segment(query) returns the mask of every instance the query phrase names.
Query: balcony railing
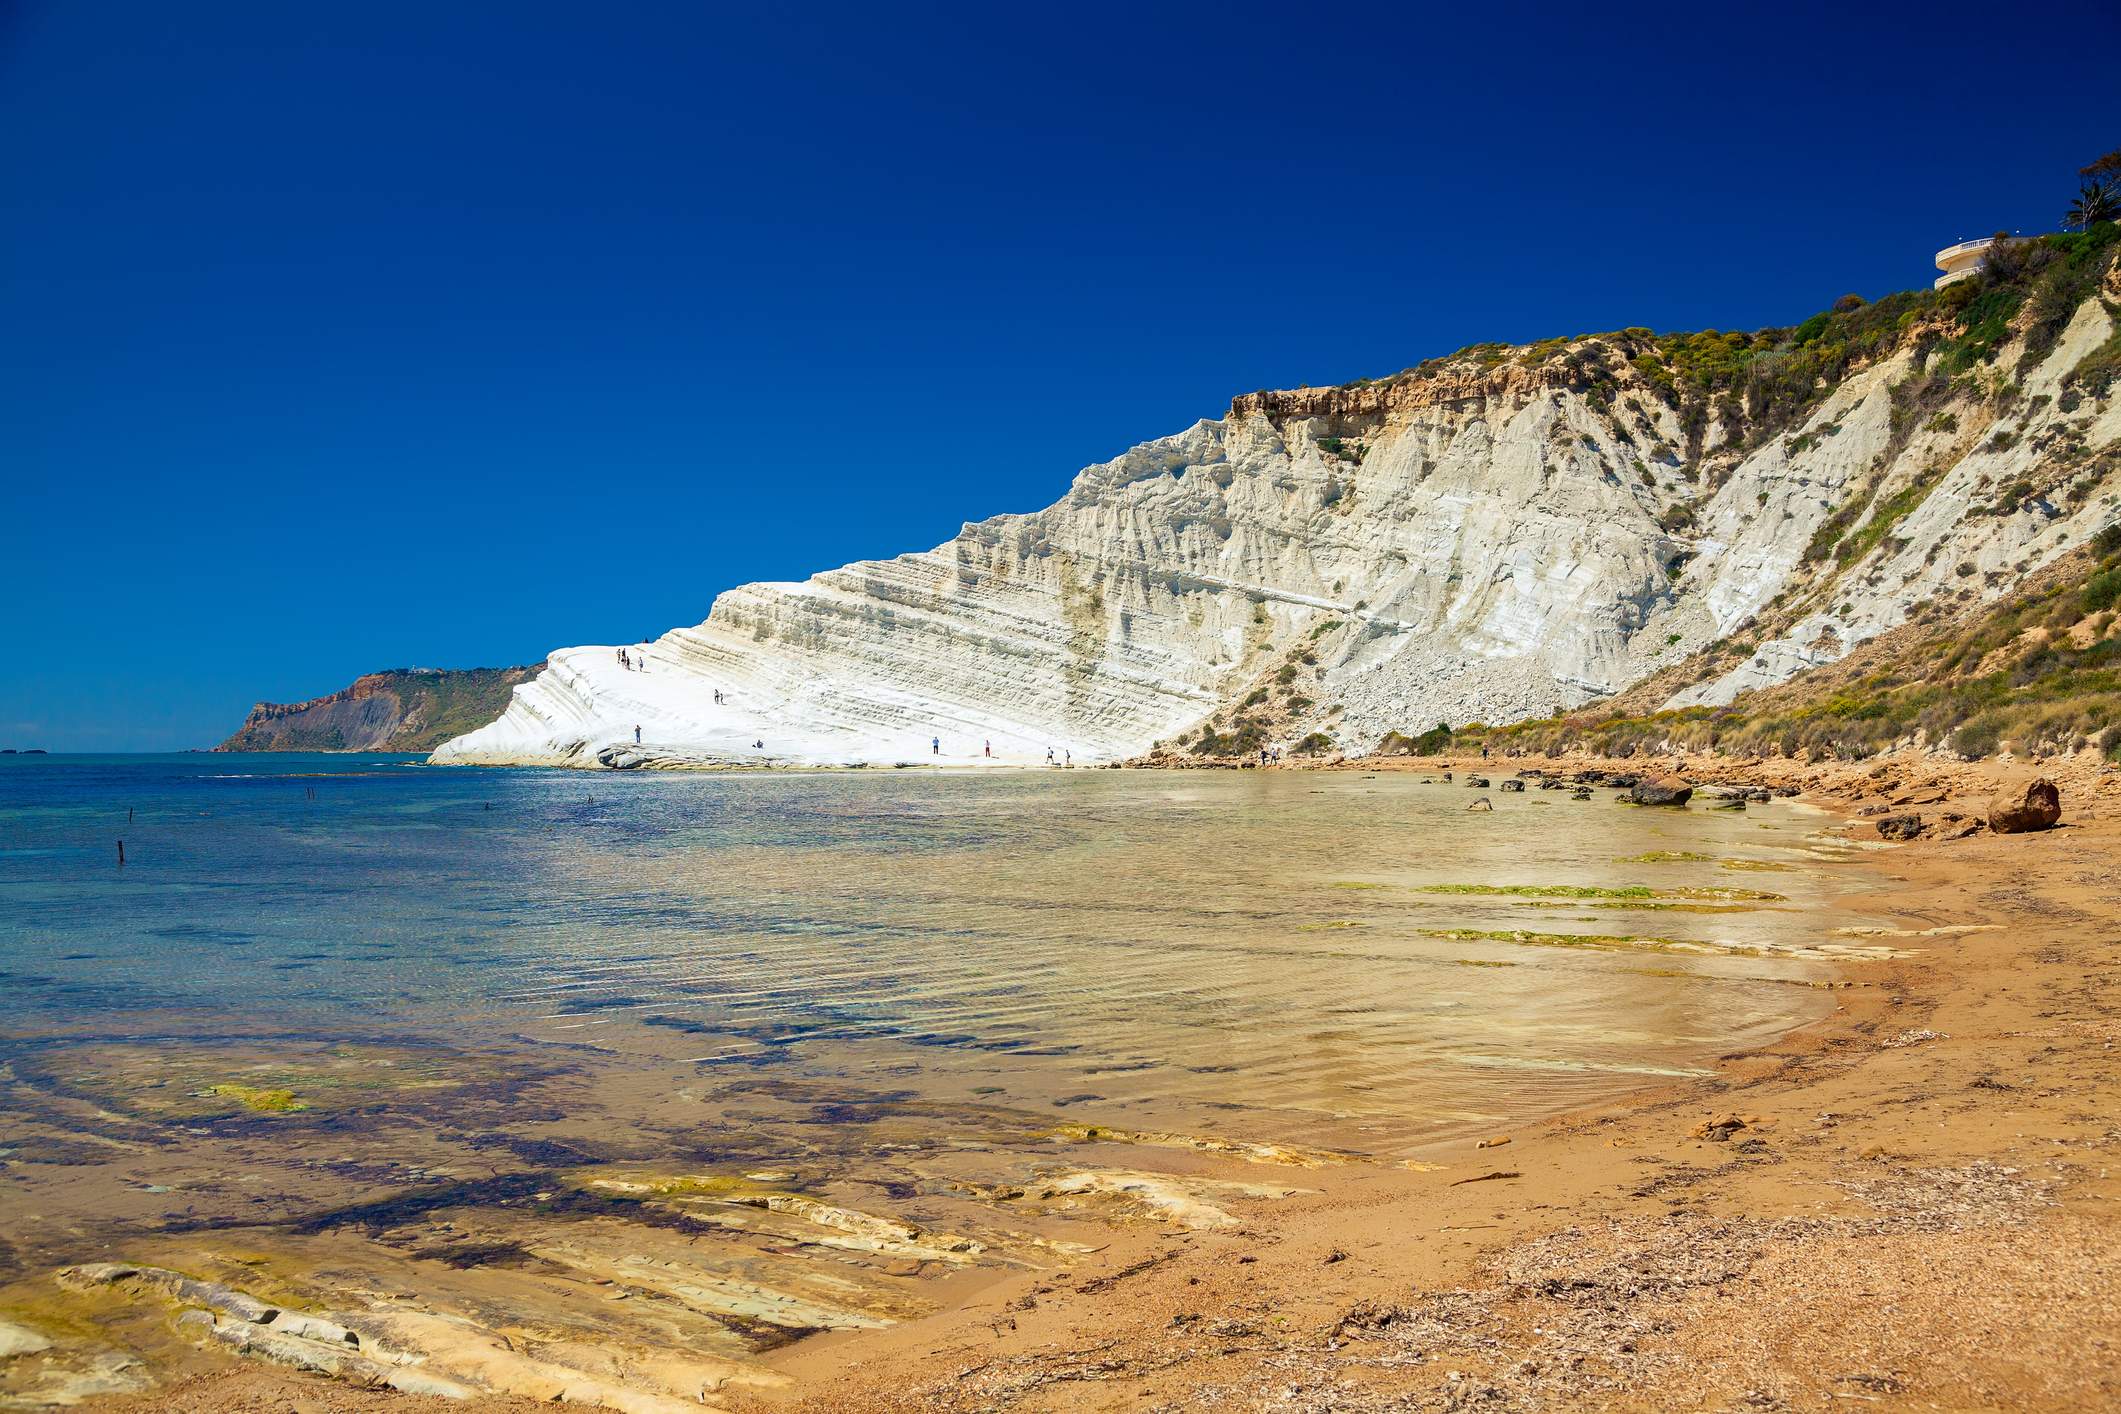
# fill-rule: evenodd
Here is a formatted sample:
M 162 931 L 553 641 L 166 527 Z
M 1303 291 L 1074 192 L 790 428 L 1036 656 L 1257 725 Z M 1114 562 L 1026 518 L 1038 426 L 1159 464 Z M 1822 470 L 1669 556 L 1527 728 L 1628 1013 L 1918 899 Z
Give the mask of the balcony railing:
M 1993 243 L 1994 237 L 1986 237 L 1978 239 L 1960 242 L 1937 252 L 1935 259 L 1940 268 L 1949 260 L 1968 253 L 1984 251 Z

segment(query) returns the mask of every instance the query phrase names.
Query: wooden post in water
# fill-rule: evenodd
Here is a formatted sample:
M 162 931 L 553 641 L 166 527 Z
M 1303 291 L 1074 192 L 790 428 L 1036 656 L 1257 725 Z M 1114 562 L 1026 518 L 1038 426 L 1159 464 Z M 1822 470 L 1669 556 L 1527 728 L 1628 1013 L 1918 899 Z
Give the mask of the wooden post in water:
M 123 839 L 117 840 L 117 861 L 120 866 L 125 865 L 125 849 Z

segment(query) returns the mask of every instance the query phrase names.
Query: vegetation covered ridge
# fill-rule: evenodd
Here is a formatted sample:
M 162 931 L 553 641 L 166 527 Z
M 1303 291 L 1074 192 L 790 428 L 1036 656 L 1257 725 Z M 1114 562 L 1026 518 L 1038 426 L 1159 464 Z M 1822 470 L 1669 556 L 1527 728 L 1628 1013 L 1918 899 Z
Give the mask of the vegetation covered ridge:
M 1234 398 L 1231 412 L 1287 417 L 1377 414 L 1475 397 L 1559 386 L 1583 394 L 1600 410 L 1620 397 L 1654 395 L 1677 410 L 1694 457 L 1712 426 L 1721 425 L 1730 442 L 1753 447 L 1801 420 L 1851 373 L 1912 345 L 1935 381 L 1946 383 L 1987 363 L 2016 331 L 2026 336 L 2019 364 L 2027 367 L 2051 351 L 2077 307 L 2097 293 L 2121 233 L 2111 219 L 2084 229 L 2023 239 L 1996 238 L 1983 278 L 1890 294 L 1873 301 L 1850 293 L 1798 324 L 1742 331 L 1655 332 L 1645 326 L 1551 338 L 1527 344 L 1477 343 L 1384 377 L 1325 387 L 1258 391 Z M 2121 374 L 2121 335 L 2075 372 L 2079 396 L 2102 396 Z

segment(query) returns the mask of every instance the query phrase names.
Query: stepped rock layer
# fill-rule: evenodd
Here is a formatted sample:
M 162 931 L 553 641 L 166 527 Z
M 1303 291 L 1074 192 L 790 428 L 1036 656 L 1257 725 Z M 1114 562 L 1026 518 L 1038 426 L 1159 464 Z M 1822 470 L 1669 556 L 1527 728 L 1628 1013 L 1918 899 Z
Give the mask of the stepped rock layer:
M 230 752 L 275 751 L 421 752 L 492 719 L 503 710 L 514 688 L 536 676 L 539 666 L 454 670 L 406 668 L 363 675 L 347 688 L 326 696 L 292 704 L 258 703 L 241 727 L 214 750 Z
M 1706 646 L 1773 628 L 1736 666 L 1708 671 L 1671 701 L 1715 703 L 1832 660 L 1932 603 L 1996 596 L 2113 520 L 2121 503 L 2121 417 L 2109 383 L 2074 376 L 2113 349 L 2121 289 L 2110 260 L 2102 284 L 2037 339 L 2026 322 L 1968 367 L 1945 371 L 1947 315 L 1917 295 L 1876 355 L 1805 383 L 1779 422 L 1749 414 L 1745 388 L 1707 399 L 1676 389 L 1648 331 L 1471 351 L 1378 383 L 1244 395 L 1226 414 L 1084 470 L 1053 507 L 976 522 L 935 550 L 722 593 L 705 622 L 640 646 L 563 648 L 495 721 L 436 750 L 437 762 L 647 766 L 925 762 L 1043 762 L 1049 749 L 1085 763 L 1125 758 L 1209 722 L 1226 732 L 1264 701 L 1281 742 L 1321 733 L 1346 750 L 1445 721 L 1502 723 L 1568 709 L 1683 663 Z

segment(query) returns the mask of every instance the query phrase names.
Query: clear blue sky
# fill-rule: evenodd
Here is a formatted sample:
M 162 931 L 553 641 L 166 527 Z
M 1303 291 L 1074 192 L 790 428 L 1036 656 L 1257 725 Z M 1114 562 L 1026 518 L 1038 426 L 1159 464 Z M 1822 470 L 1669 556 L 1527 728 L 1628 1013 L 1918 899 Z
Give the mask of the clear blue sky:
M 2121 143 L 2115 5 L 1726 6 L 837 6 L 569 3 L 0 3 L 0 744 L 88 750 L 210 745 L 256 701 L 318 695 L 373 667 L 531 662 L 555 645 L 629 640 L 702 619 L 721 588 L 939 544 L 965 520 L 1051 502 L 1079 466 L 1222 411 L 1234 392 L 1386 373 L 1461 345 L 1641 324 L 1667 329 L 1795 322 L 1849 289 L 1871 295 L 1927 281 L 1936 247 L 1999 228 L 2052 228 L 2084 163 Z

